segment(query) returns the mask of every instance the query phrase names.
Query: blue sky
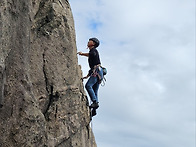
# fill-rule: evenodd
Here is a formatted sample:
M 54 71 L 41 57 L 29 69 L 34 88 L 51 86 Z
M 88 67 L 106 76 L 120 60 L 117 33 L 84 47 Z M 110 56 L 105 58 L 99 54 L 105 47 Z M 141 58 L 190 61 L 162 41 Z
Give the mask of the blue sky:
M 72 11 L 74 16 L 77 41 L 77 51 L 88 52 L 86 46 L 87 42 L 90 37 L 96 37 L 100 39 L 101 44 L 98 48 L 103 66 L 107 67 L 108 73 L 106 77 L 107 81 L 105 87 L 100 87 L 99 94 L 100 107 L 98 110 L 98 114 L 93 120 L 93 129 L 98 147 L 195 147 L 195 63 L 195 0 L 124 0 L 120 1 L 104 0 L 70 0 Z M 83 57 L 78 57 L 79 63 L 82 67 L 84 77 L 88 71 L 88 66 L 87 59 Z

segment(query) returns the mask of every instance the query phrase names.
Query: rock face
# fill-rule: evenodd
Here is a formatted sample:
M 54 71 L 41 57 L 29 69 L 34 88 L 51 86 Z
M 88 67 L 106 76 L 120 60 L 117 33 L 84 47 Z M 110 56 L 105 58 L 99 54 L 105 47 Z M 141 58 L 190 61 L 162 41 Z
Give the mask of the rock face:
M 89 126 L 90 120 L 87 97 L 86 97 L 81 79 L 82 73 L 77 61 L 74 25 L 71 9 L 68 0 L 0 0 L 0 102 L 3 106 L 0 110 L 0 147 L 97 147 L 91 130 Z

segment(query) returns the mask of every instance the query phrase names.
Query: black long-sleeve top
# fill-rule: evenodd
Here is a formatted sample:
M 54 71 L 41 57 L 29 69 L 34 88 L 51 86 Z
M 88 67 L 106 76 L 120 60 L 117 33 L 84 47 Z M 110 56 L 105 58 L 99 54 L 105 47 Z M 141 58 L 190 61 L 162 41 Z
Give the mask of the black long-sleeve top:
M 89 55 L 88 59 L 90 70 L 93 70 L 94 66 L 100 64 L 101 64 L 99 56 L 99 53 L 96 48 L 94 48 L 89 51 Z

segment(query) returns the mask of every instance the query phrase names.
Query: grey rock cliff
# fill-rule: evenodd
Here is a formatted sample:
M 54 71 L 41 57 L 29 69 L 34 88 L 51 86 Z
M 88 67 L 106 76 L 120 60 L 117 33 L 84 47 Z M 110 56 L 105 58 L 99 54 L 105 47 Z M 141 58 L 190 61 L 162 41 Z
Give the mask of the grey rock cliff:
M 0 104 L 4 104 L 0 111 L 0 147 L 97 147 L 91 130 L 89 126 L 90 120 L 87 97 L 86 97 L 81 79 L 82 73 L 77 61 L 74 25 L 71 9 L 68 0 L 0 0 Z

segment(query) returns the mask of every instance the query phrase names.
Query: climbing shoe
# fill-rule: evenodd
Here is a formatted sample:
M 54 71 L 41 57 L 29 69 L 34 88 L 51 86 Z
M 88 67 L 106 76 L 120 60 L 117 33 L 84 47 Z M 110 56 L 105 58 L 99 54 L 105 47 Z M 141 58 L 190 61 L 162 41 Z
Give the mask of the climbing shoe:
M 91 108 L 97 109 L 99 106 L 98 102 L 94 102 L 90 105 L 90 109 Z
M 92 113 L 92 117 L 96 115 L 97 113 L 96 114 L 96 109 L 93 109 L 91 113 Z

